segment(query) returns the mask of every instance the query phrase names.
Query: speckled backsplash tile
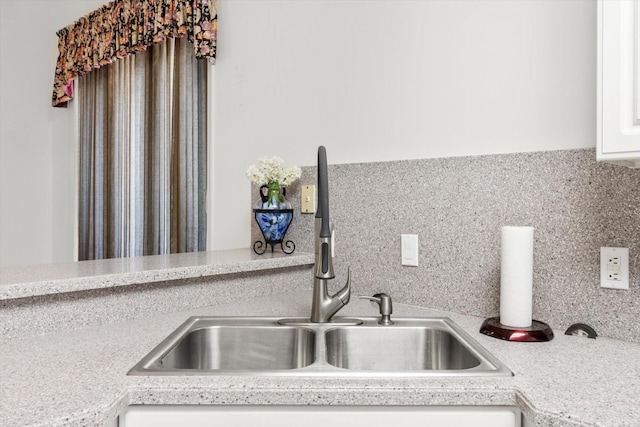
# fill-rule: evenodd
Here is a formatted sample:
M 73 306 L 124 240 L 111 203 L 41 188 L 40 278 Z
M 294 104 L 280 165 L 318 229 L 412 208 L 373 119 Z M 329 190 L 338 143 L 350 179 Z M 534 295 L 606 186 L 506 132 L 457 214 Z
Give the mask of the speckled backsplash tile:
M 331 216 L 336 228 L 336 289 L 344 283 L 347 265 L 351 265 L 354 294 L 368 294 L 378 291 L 388 292 L 399 302 L 481 316 L 494 316 L 499 314 L 499 264 L 500 228 L 504 225 L 535 226 L 534 271 L 534 318 L 549 323 L 553 328 L 562 330 L 577 322 L 591 324 L 601 335 L 640 341 L 640 171 L 596 162 L 593 149 L 355 164 L 335 165 L 329 167 Z M 627 247 L 630 251 L 630 290 L 601 289 L 599 285 L 599 250 L 601 246 Z M 297 250 L 313 251 L 313 215 L 300 215 L 299 188 L 297 184 L 287 192 L 296 212 L 287 237 L 295 242 Z M 400 266 L 400 234 L 418 234 L 420 244 L 419 268 Z M 303 168 L 302 184 L 315 184 L 315 168 Z M 254 223 L 254 241 L 260 233 Z
M 275 269 L 164 281 L 126 286 L 87 290 L 0 301 L 0 341 L 26 336 L 46 334 L 62 330 L 73 329 L 113 322 L 147 317 L 160 313 L 168 313 L 201 307 L 213 306 L 246 299 L 287 292 L 298 289 L 311 289 L 311 273 L 310 266 L 302 265 L 287 268 Z M 284 317 L 289 313 L 280 313 Z

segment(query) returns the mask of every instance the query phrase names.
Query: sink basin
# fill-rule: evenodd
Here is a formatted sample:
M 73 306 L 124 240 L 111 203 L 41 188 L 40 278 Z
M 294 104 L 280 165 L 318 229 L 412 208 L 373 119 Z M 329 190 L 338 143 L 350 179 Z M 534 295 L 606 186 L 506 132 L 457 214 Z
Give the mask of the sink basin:
M 414 326 L 382 327 L 377 328 L 365 327 L 347 327 L 331 330 L 326 333 L 326 345 L 327 363 L 340 368 L 365 371 L 386 371 L 467 370 L 479 367 L 483 361 L 476 352 L 455 334 L 448 330 L 439 328 L 438 325 L 412 325 Z
M 448 318 L 394 318 L 394 325 L 384 326 L 377 324 L 378 318 L 343 319 L 337 318 L 333 322 L 317 324 L 301 318 L 237 317 L 192 317 L 164 340 L 130 370 L 129 375 L 205 375 L 362 376 L 510 376 L 512 372 Z
M 210 326 L 194 330 L 185 335 L 160 361 L 163 366 L 172 369 L 220 370 L 273 369 L 295 369 L 310 365 L 314 360 L 314 332 L 306 329 L 298 328 L 269 326 L 265 327 L 255 326 L 248 327 L 238 326 Z
M 135 367 L 130 373 L 145 372 L 175 373 L 182 374 L 246 371 L 272 371 L 298 369 L 313 364 L 315 355 L 315 333 L 308 328 L 276 325 L 274 321 L 257 318 L 192 318 L 168 337 Z

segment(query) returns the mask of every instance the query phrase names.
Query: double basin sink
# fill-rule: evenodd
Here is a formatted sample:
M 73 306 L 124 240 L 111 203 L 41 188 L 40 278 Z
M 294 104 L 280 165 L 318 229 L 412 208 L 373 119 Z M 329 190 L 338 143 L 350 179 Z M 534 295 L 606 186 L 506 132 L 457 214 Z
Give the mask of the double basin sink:
M 302 318 L 287 319 L 267 317 L 191 317 L 131 369 L 128 375 L 249 375 L 320 376 L 325 375 L 372 376 L 389 375 L 430 376 L 511 376 L 509 369 L 448 318 L 394 318 L 394 324 L 385 326 L 378 324 L 378 318 L 336 319 L 329 323 L 312 323 Z

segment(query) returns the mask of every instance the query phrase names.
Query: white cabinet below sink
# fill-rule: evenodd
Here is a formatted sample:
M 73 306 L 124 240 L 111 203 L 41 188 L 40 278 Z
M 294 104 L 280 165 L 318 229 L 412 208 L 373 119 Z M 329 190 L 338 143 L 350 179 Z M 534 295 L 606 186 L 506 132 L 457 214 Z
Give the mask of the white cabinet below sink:
M 180 425 L 195 427 L 210 427 L 219 426 L 234 427 L 249 426 L 272 427 L 323 427 L 330 426 L 369 427 L 390 427 L 394 426 L 413 427 L 439 427 L 471 426 L 478 427 L 521 427 L 520 412 L 517 408 L 503 406 L 495 407 L 444 406 L 276 406 L 144 406 L 130 406 L 120 418 L 120 427 L 172 427 Z

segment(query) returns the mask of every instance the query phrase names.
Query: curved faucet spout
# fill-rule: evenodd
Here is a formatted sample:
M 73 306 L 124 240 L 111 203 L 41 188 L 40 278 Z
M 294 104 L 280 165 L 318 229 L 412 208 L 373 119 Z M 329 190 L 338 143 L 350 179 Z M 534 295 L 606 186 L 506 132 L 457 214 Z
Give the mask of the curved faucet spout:
M 328 171 L 326 151 L 325 146 L 321 146 L 318 148 L 317 173 L 318 197 L 318 208 L 315 217 L 321 219 L 321 223 L 319 236 L 323 238 L 330 238 L 331 236 L 329 210 L 328 179 Z
M 329 322 L 333 315 L 349 302 L 351 289 L 350 278 L 350 270 L 347 274 L 347 284 L 333 296 L 328 295 L 327 282 L 334 278 L 332 240 L 333 228 L 329 218 L 328 170 L 325 146 L 320 146 L 318 150 L 318 166 L 317 170 L 318 182 L 318 207 L 315 225 L 315 251 L 314 286 L 311 318 L 311 322 L 321 323 Z

